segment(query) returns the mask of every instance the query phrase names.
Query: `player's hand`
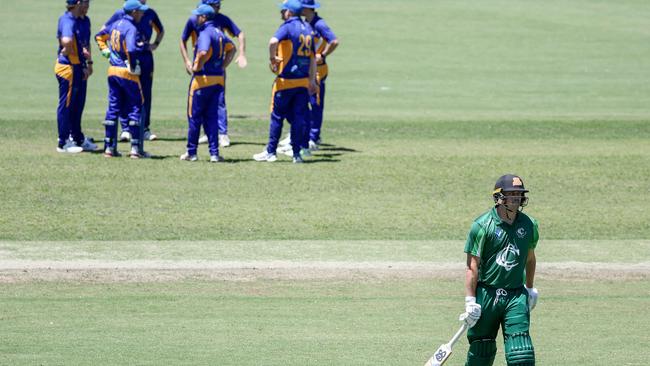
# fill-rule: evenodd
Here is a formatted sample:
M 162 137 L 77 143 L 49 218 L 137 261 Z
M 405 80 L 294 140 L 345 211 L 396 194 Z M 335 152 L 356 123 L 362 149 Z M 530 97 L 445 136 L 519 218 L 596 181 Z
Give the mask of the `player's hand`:
M 247 65 L 247 58 L 244 56 L 246 55 L 239 55 L 235 62 L 237 63 L 240 68 L 245 68 Z
M 469 296 L 465 298 L 465 312 L 459 316 L 459 321 L 465 322 L 470 329 L 476 324 L 479 319 L 481 315 L 481 306 L 476 303 L 476 298 Z
M 538 298 L 538 291 L 535 287 L 531 288 L 526 287 L 526 289 L 528 293 L 528 302 L 529 312 L 533 310 L 535 308 Z
M 319 86 L 317 83 L 310 81 L 308 89 L 310 95 L 318 94 L 320 90 Z
M 189 75 L 192 75 L 193 73 L 193 66 L 191 62 L 189 61 L 185 63 L 185 67 L 186 71 Z
M 84 68 L 83 72 L 84 76 L 83 79 L 86 80 L 92 75 L 93 71 L 92 65 L 91 64 L 87 64 L 86 68 Z
M 279 67 L 282 61 L 282 59 L 276 56 L 271 58 L 270 57 L 270 62 L 269 66 L 271 70 L 274 74 L 278 74 L 279 72 Z
M 107 48 L 105 48 L 101 50 L 101 52 L 102 56 L 108 59 L 109 58 L 110 58 L 111 51 Z
M 152 52 L 156 50 L 157 49 L 159 45 L 155 43 L 151 44 L 149 44 L 148 47 L 149 51 L 153 51 Z
M 323 58 L 322 54 L 318 53 L 317 53 L 315 57 L 317 64 L 322 64 L 323 60 Z

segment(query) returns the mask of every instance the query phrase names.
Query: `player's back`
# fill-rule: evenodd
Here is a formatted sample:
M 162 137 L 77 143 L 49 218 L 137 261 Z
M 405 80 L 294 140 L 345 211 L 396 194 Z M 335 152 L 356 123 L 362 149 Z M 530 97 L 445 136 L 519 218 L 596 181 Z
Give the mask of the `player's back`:
M 208 58 L 199 72 L 195 73 L 195 75 L 199 75 L 220 76 L 224 75 L 224 58 L 226 53 L 234 47 L 231 41 L 225 36 L 223 32 L 216 27 L 212 22 L 208 22 L 200 33 L 197 42 L 197 46 L 195 49 L 195 60 L 196 58 L 196 53 L 203 51 L 207 52 Z
M 130 63 L 134 61 L 133 57 L 137 47 L 136 42 L 137 30 L 131 17 L 127 15 L 112 24 L 109 33 L 110 36 L 108 45 L 111 51 L 110 62 L 111 66 L 123 67 L 127 67 L 127 62 Z
M 295 79 L 308 78 L 311 59 L 313 56 L 314 47 L 313 40 L 314 34 L 313 30 L 309 24 L 298 17 L 292 17 L 282 24 L 276 33 L 275 37 L 279 40 L 278 51 L 278 57 L 282 60 L 280 65 L 278 77 L 290 79 Z

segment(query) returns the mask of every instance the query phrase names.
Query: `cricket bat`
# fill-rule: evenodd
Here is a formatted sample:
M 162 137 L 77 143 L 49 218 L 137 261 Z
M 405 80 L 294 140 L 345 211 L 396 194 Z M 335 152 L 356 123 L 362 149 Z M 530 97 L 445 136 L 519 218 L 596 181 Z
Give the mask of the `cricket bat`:
M 467 328 L 467 324 L 463 323 L 459 330 L 456 333 L 449 342 L 441 345 L 439 347 L 433 355 L 423 366 L 440 366 L 444 364 L 448 359 L 451 355 L 453 346 L 464 333 Z

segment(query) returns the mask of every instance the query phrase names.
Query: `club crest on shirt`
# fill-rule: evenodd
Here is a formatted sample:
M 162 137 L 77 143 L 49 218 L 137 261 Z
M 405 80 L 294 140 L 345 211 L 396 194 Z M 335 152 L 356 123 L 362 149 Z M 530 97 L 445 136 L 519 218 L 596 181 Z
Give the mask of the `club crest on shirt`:
M 512 243 L 508 243 L 508 245 L 499 252 L 496 257 L 496 263 L 507 271 L 511 270 L 519 264 L 518 261 L 520 252 L 517 246 Z
M 496 237 L 500 239 L 501 238 L 503 234 L 503 230 L 501 228 L 497 228 L 496 227 L 495 232 Z
M 516 231 L 517 236 L 520 238 L 524 238 L 526 234 L 526 232 L 524 228 L 518 228 Z

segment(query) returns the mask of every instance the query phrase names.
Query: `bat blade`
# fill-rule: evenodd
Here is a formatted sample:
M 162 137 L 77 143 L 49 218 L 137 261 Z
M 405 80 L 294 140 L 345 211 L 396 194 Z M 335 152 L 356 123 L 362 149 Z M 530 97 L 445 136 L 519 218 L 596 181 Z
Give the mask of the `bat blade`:
M 444 364 L 450 356 L 452 352 L 452 350 L 449 344 L 442 344 L 436 351 L 430 359 L 426 362 L 424 366 L 440 366 Z

